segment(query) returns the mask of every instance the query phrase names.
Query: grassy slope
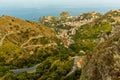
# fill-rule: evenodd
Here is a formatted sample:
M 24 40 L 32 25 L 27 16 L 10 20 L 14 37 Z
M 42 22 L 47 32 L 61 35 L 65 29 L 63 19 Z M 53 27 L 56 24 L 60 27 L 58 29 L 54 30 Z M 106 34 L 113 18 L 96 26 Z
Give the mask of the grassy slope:
M 49 40 L 53 41 L 54 43 L 55 41 L 54 42 L 55 37 L 55 33 L 54 30 L 51 29 L 45 26 L 40 23 L 33 22 L 27 21 L 22 20 L 18 18 L 7 16 L 3 16 L 1 17 L 0 18 L 0 41 L 5 35 L 5 37 L 2 42 L 2 45 L 0 47 L 0 76 L 2 76 L 6 74 L 9 70 L 13 68 L 17 68 L 28 67 L 33 65 L 41 61 L 39 60 L 38 60 L 37 56 L 35 56 L 38 54 L 42 54 L 39 52 L 43 47 L 44 49 L 44 45 L 50 42 Z M 40 35 L 44 36 L 41 38 L 38 38 L 40 37 L 34 39 L 34 38 L 29 41 L 25 46 L 31 45 L 35 45 L 42 44 L 43 46 L 39 48 L 37 47 L 30 47 L 26 49 L 25 49 L 20 46 L 29 40 L 27 39 L 31 39 L 29 38 L 37 36 Z M 33 51 L 36 55 L 33 56 L 34 55 L 30 55 L 30 51 Z

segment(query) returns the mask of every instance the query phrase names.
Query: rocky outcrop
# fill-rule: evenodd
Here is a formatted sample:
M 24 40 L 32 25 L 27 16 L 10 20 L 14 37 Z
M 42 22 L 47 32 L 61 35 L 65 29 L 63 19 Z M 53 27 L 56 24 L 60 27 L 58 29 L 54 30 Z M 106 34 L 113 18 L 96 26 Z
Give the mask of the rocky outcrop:
M 83 60 L 84 62 L 81 75 L 80 80 L 119 80 L 120 78 L 120 32 L 116 33 L 118 34 L 113 34 L 115 35 L 111 37 L 106 41 L 98 45 L 90 55 L 87 55 L 85 59 Z

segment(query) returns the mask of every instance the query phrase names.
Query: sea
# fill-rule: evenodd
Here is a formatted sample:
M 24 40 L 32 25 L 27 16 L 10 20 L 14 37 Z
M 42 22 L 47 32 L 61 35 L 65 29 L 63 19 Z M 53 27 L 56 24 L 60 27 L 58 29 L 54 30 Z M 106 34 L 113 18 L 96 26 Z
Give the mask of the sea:
M 68 7 L 61 7 L 63 8 L 59 7 L 44 7 L 42 8 L 4 8 L 6 9 L 2 8 L 2 10 L 0 7 L 0 16 L 5 15 L 11 16 L 19 18 L 26 20 L 28 20 L 38 22 L 40 21 L 39 18 L 45 16 L 54 16 L 59 17 L 59 14 L 62 12 L 69 12 L 72 14 L 70 15 L 76 16 L 74 15 L 79 15 L 83 13 L 91 12 L 95 11 L 93 12 L 98 12 L 102 14 L 104 14 L 109 11 L 112 10 L 120 9 L 119 7 L 72 7 L 66 8 Z

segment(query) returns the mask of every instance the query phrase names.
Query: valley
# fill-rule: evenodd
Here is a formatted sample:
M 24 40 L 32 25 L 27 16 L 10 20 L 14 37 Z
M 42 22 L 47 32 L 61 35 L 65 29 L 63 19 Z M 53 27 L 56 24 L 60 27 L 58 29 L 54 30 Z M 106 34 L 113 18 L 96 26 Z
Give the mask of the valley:
M 50 16 L 46 16 L 40 17 L 40 22 L 36 22 L 25 20 L 20 19 L 15 17 L 8 16 L 4 16 L 6 15 L 0 17 L 0 80 L 118 80 L 120 77 L 120 50 L 120 46 L 119 48 L 120 42 L 120 10 L 112 10 L 104 14 L 93 12 L 84 13 L 77 16 L 73 16 L 68 12 L 63 12 L 58 16 L 60 17 Z M 109 71 L 112 70 L 112 72 Z

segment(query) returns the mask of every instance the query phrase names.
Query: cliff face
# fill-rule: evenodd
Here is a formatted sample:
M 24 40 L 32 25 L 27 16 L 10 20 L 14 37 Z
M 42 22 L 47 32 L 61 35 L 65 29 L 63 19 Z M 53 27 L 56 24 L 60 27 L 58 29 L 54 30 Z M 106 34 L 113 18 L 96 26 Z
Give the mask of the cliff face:
M 114 34 L 114 36 L 110 37 L 108 40 L 103 43 L 99 44 L 89 56 L 88 54 L 84 60 L 84 63 L 81 76 L 80 79 L 81 80 L 119 80 L 120 78 L 120 32 L 116 33 L 118 34 Z

